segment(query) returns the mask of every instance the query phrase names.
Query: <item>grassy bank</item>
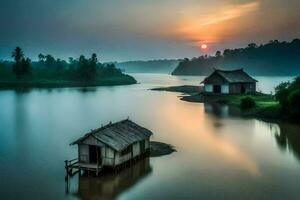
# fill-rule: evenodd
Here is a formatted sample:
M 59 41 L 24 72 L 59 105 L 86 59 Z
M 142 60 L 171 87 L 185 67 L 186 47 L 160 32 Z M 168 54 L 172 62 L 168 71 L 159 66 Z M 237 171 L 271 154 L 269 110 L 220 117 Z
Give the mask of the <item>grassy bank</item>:
M 155 88 L 151 90 L 165 91 L 174 92 L 180 92 L 186 95 L 180 97 L 181 100 L 190 102 L 203 103 L 210 103 L 225 104 L 240 108 L 240 105 L 243 98 L 249 97 L 254 100 L 255 104 L 253 108 L 241 111 L 244 116 L 271 119 L 278 119 L 282 118 L 280 106 L 273 95 L 263 94 L 264 93 L 246 94 L 235 94 L 229 95 L 215 94 L 200 92 L 198 92 L 203 90 L 200 86 L 171 86 L 173 87 L 159 88 Z
M 193 95 L 185 96 L 181 97 L 182 100 L 191 102 L 210 103 L 214 103 L 225 104 L 233 106 L 240 108 L 240 105 L 243 98 L 249 97 L 254 100 L 255 104 L 255 106 L 254 107 L 250 109 L 242 110 L 243 115 L 245 116 L 263 118 L 277 119 L 281 118 L 280 110 L 280 106 L 279 104 L 275 99 L 273 95 L 264 94 L 260 93 L 252 94 L 243 94 L 227 95 L 215 94 L 199 93 Z
M 91 81 L 77 81 L 73 80 L 51 79 L 33 79 L 29 78 L 20 80 L 12 79 L 6 80 L 0 79 L 0 89 L 21 88 L 51 88 L 72 87 L 80 87 L 101 86 L 107 86 L 124 85 L 128 85 L 137 83 L 137 81 L 132 77 L 128 75 L 120 75 L 122 76 L 110 77 L 112 78 L 107 78 Z
M 188 85 L 185 85 L 181 86 L 172 86 L 168 87 L 154 88 L 150 90 L 161 91 L 178 92 L 182 93 L 189 94 L 191 95 L 200 93 L 202 91 L 202 87 L 198 86 Z

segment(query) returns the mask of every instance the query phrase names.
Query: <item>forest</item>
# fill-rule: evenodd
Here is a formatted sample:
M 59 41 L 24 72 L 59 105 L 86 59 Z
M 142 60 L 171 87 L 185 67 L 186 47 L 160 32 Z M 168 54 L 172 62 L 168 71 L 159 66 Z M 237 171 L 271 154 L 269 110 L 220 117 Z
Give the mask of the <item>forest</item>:
M 116 67 L 121 68 L 119 69 L 123 70 L 128 73 L 164 73 L 169 74 L 175 69 L 178 64 L 180 60 L 176 59 L 160 59 L 158 60 L 136 61 L 119 62 L 115 63 Z
M 0 61 L 0 87 L 49 87 L 82 86 L 120 85 L 136 83 L 136 80 L 132 77 L 123 73 L 120 69 L 116 68 L 114 64 L 103 64 L 98 61 L 97 56 L 94 52 L 89 59 L 82 55 L 76 59 L 70 57 L 68 61 L 56 58 L 49 54 L 38 54 L 38 61 L 31 61 L 31 59 L 25 56 L 24 52 L 20 47 L 16 47 L 12 53 L 12 57 L 15 61 Z
M 248 72 L 253 75 L 276 76 L 294 76 L 300 74 L 300 39 L 294 39 L 293 41 L 289 42 L 273 40 L 266 44 L 258 45 L 254 43 L 249 44 L 246 48 L 227 49 L 222 52 L 218 50 L 214 56 L 205 55 L 195 58 L 190 59 L 186 58 L 180 62 L 176 68 L 172 73 L 172 75 L 209 75 L 215 68 L 228 69 L 244 68 Z

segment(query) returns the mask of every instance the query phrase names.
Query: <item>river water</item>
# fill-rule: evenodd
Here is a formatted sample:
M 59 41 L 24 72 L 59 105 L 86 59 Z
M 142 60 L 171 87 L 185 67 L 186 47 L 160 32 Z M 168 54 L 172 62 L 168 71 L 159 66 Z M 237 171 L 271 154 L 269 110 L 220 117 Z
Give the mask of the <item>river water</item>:
M 175 85 L 198 84 L 204 77 L 180 77 L 156 74 L 133 74 L 140 84 L 124 86 L 90 88 L 83 90 L 79 88 L 21 91 L 5 90 L 0 92 L 0 199 L 146 199 L 299 199 L 300 193 L 300 126 L 284 123 L 267 123 L 259 120 L 240 118 L 237 111 L 226 106 L 219 106 L 185 102 L 178 99 L 179 93 L 150 91 L 149 88 Z M 128 117 L 133 121 L 153 131 L 153 140 L 172 144 L 178 151 L 167 156 L 143 160 L 118 174 L 95 178 L 75 175 L 66 186 L 65 179 L 64 160 L 75 158 L 77 154 L 77 147 L 68 145 L 75 139 L 92 129 L 107 123 L 121 120 Z M 291 77 L 256 77 L 259 81 L 258 89 L 268 93 L 272 92 L 275 85 L 283 81 L 291 79 Z

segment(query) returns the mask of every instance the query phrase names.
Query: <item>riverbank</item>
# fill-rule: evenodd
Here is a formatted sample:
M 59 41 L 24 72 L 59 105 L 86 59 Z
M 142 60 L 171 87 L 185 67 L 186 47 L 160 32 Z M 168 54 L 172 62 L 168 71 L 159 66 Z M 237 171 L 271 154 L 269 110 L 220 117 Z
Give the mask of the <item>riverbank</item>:
M 8 89 L 29 88 L 54 88 L 75 87 L 83 87 L 104 86 L 108 86 L 127 85 L 136 84 L 137 82 L 134 78 L 128 75 L 123 75 L 119 77 L 116 77 L 108 78 L 92 81 L 82 81 L 66 80 L 44 79 L 40 79 L 32 80 L 28 79 L 22 80 L 0 80 L 0 89 Z
M 184 94 L 184 96 L 180 96 L 180 99 L 184 101 L 198 103 L 209 103 L 226 104 L 240 109 L 241 99 L 248 97 L 252 98 L 255 102 L 256 105 L 253 108 L 245 110 L 241 110 L 242 115 L 246 117 L 253 117 L 265 119 L 281 119 L 284 117 L 281 115 L 279 103 L 275 99 L 273 95 L 263 94 L 264 93 L 246 94 L 234 94 L 230 95 L 214 94 L 204 93 L 202 87 L 198 86 L 189 86 L 176 86 L 161 88 L 153 88 L 152 90 L 160 91 L 179 92 Z
M 199 86 L 187 85 L 185 85 L 181 86 L 172 86 L 168 87 L 154 88 L 150 90 L 161 91 L 178 92 L 186 94 L 197 94 L 203 91 L 203 87 Z
M 281 115 L 279 103 L 275 101 L 274 96 L 261 93 L 251 94 L 227 95 L 211 94 L 199 93 L 199 94 L 181 97 L 181 101 L 182 100 L 190 102 L 207 103 L 212 103 L 225 104 L 236 107 L 240 109 L 240 104 L 242 99 L 246 97 L 249 97 L 254 100 L 255 104 L 254 108 L 243 110 L 241 108 L 241 112 L 244 117 L 253 117 L 265 119 L 280 119 L 284 116 Z

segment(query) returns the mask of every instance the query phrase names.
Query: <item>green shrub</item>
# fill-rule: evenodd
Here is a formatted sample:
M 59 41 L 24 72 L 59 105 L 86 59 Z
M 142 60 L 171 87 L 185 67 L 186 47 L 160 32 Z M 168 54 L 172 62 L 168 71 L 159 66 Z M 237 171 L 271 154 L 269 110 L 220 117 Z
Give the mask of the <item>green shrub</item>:
M 279 101 L 280 104 L 284 111 L 285 110 L 286 110 L 288 106 L 288 99 L 290 83 L 288 82 L 284 82 L 280 84 L 276 87 L 275 88 L 275 97 L 277 101 Z
M 250 109 L 254 107 L 255 107 L 256 104 L 254 100 L 250 97 L 245 97 L 241 99 L 240 104 L 240 108 L 244 110 Z
M 288 105 L 290 114 L 294 117 L 300 117 L 300 89 L 298 89 L 293 91 L 289 94 L 288 99 Z

